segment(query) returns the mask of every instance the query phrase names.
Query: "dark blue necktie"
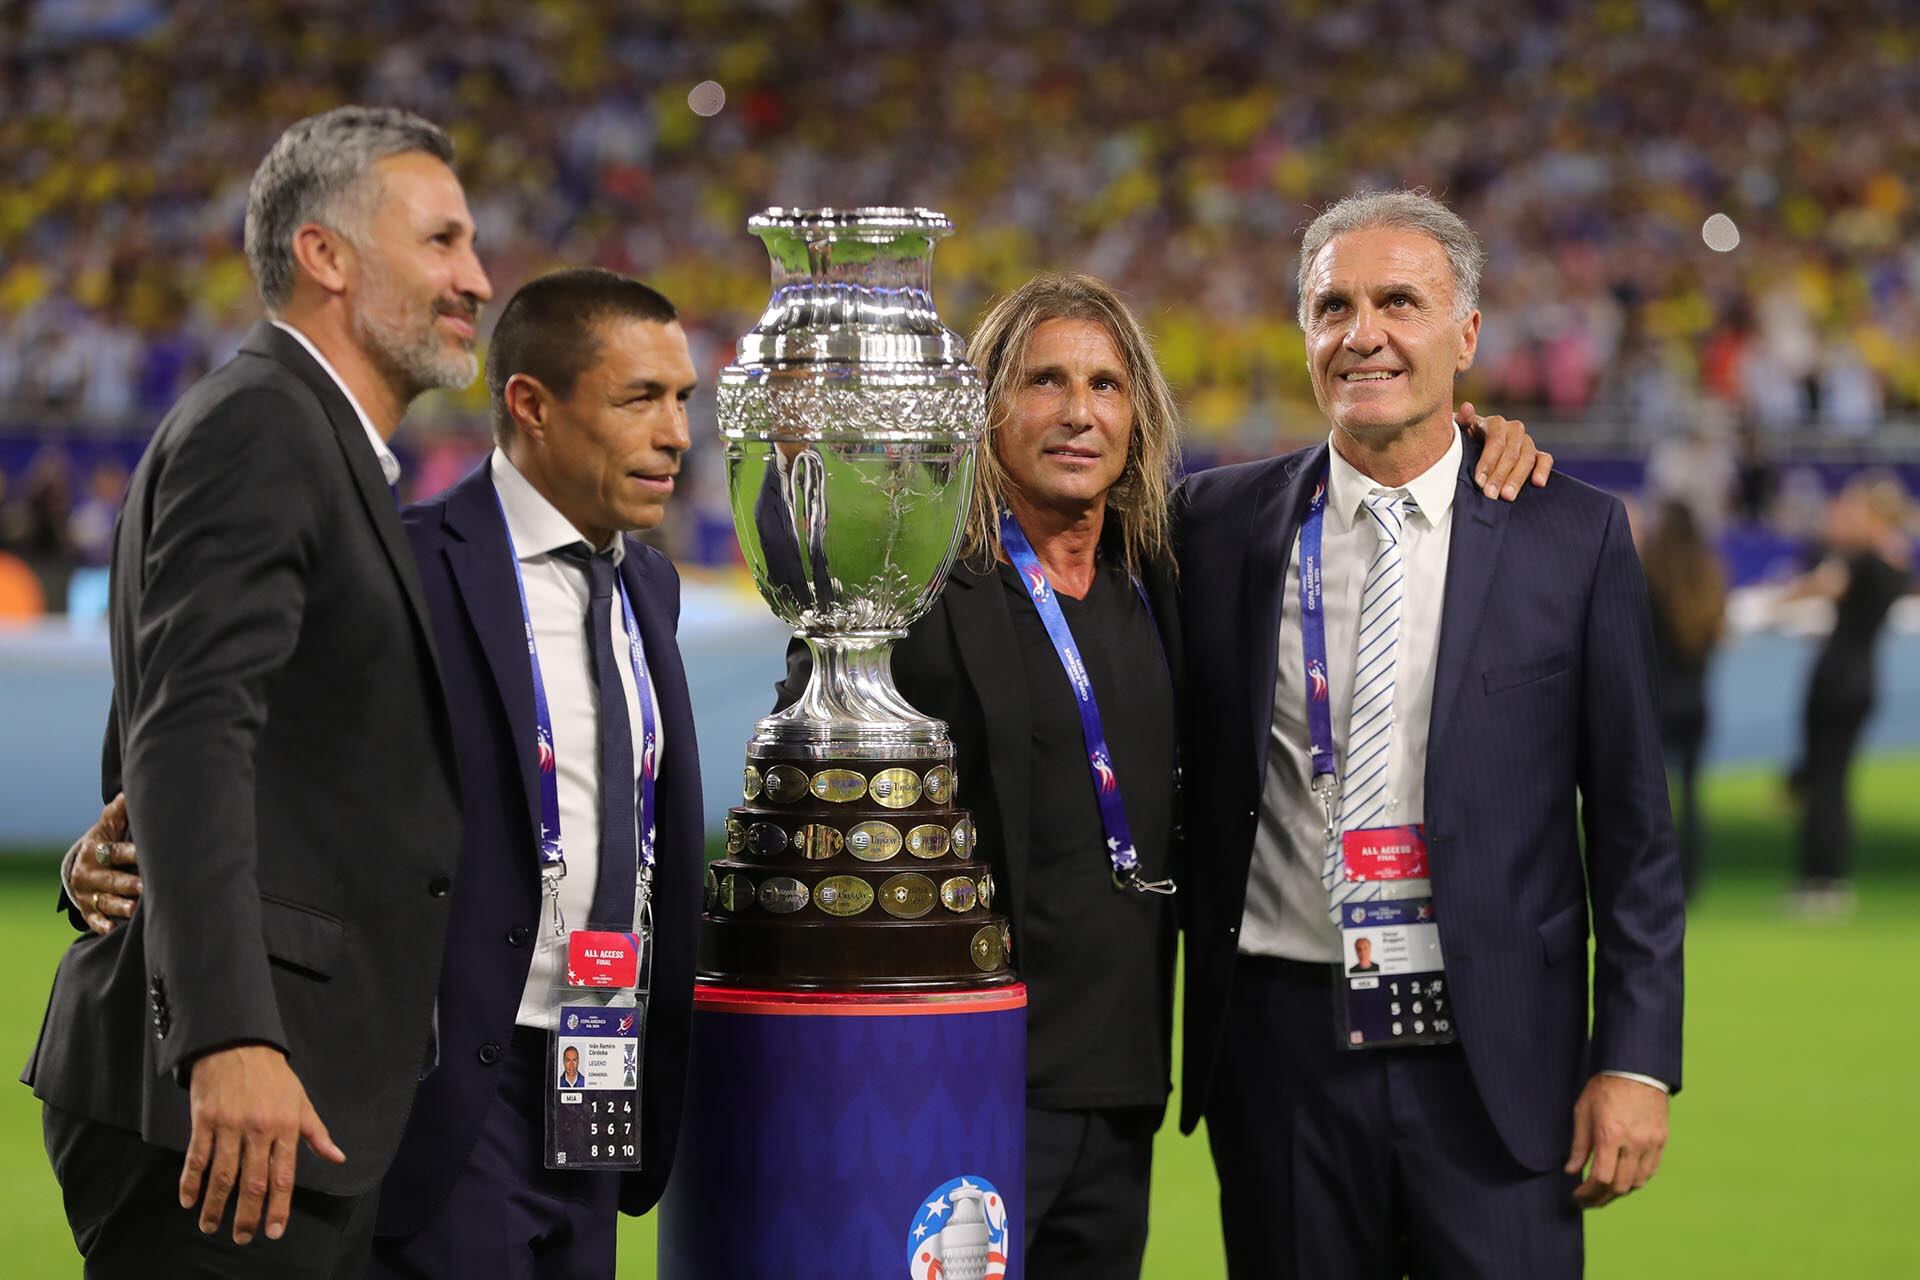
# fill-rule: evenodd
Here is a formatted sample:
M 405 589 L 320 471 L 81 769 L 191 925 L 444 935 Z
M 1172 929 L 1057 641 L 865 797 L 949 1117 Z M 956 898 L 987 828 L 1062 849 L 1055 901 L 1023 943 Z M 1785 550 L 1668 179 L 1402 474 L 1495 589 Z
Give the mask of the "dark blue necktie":
M 562 553 L 584 564 L 591 585 L 587 622 L 599 703 L 601 820 L 598 877 L 588 922 L 593 926 L 629 931 L 632 927 L 637 868 L 636 775 L 631 724 L 611 638 L 611 623 L 615 568 L 610 552 L 589 554 L 583 545 Z

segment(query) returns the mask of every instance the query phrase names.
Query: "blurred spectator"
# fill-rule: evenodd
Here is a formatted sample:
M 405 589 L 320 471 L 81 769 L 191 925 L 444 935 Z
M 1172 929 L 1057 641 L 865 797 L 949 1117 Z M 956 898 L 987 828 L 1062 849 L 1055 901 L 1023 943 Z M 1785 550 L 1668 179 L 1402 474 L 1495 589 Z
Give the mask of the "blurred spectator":
M 1699 886 L 1703 841 L 1697 787 L 1698 770 L 1708 727 L 1707 679 L 1711 656 L 1725 633 L 1726 580 L 1718 557 L 1703 537 L 1692 506 L 1671 499 L 1660 506 L 1641 548 L 1649 598 L 1659 676 L 1661 732 L 1669 770 L 1677 782 L 1676 831 L 1684 886 L 1690 899 Z
M 66 454 L 55 447 L 42 449 L 29 466 L 11 498 L 0 503 L 0 550 L 16 555 L 37 578 L 44 601 L 64 601 L 73 558 L 69 526 L 72 493 Z
M 1896 478 L 1867 475 L 1852 481 L 1830 504 L 1827 530 L 1828 558 L 1791 588 L 1789 598 L 1820 597 L 1835 602 L 1835 622 L 1812 668 L 1804 710 L 1804 753 L 1794 777 L 1802 804 L 1799 881 L 1790 901 L 1796 912 L 1815 918 L 1849 913 L 1854 901 L 1849 881 L 1851 832 L 1847 785 L 1860 734 L 1874 707 L 1877 687 L 1876 652 L 1890 609 L 1911 583 L 1911 545 L 1907 536 L 1907 497 Z

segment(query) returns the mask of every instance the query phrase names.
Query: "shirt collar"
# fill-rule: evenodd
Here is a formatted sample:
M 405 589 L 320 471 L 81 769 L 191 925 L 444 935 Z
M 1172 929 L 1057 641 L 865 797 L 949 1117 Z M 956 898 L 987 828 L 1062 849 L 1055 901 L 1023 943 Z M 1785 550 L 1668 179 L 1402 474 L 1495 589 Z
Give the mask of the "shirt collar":
M 549 555 L 563 548 L 580 545 L 586 541 L 577 528 L 515 467 L 502 450 L 496 447 L 490 458 L 491 474 L 507 520 L 517 558 L 524 563 Z M 625 538 L 616 533 L 612 540 L 612 560 L 617 567 L 625 557 Z
M 1463 452 L 1462 436 L 1456 428 L 1447 451 L 1425 471 L 1401 487 L 1409 493 L 1430 528 L 1437 528 L 1448 516 L 1456 488 Z M 1330 435 L 1328 507 L 1343 532 L 1351 528 L 1366 496 L 1381 485 L 1352 466 L 1334 446 Z
M 321 367 L 343 394 L 362 425 L 374 450 L 386 483 L 391 487 L 399 482 L 401 471 L 400 463 L 386 441 L 379 433 L 353 393 L 334 367 L 305 334 L 294 326 L 275 317 L 271 322 L 277 328 L 293 337 Z

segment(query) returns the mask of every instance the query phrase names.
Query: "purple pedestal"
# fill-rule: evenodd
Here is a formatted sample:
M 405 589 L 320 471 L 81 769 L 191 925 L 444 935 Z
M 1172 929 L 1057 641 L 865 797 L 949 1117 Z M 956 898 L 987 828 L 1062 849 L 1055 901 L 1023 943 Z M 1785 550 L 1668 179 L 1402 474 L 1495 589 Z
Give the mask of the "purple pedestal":
M 659 1275 L 676 1280 L 833 1275 L 873 1280 L 964 1280 L 1020 1276 L 1023 1225 L 1026 995 L 1024 985 L 934 995 L 830 995 L 753 991 L 702 984 L 696 994 L 688 1094 L 673 1174 L 659 1210 Z

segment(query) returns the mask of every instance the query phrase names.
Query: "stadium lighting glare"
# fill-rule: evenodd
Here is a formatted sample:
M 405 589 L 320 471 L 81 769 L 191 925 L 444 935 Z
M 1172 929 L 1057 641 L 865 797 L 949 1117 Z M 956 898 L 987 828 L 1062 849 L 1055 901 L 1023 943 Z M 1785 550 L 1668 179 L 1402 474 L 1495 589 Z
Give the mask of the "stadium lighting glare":
M 705 80 L 696 85 L 689 93 L 687 101 L 690 109 L 697 115 L 703 117 L 711 117 L 716 115 L 724 108 L 726 97 L 723 86 L 714 80 Z
M 1722 253 L 1730 252 L 1740 244 L 1740 233 L 1732 219 L 1724 213 L 1715 213 L 1706 219 L 1702 227 L 1702 238 L 1709 249 Z

